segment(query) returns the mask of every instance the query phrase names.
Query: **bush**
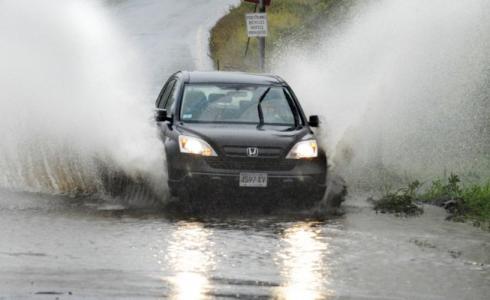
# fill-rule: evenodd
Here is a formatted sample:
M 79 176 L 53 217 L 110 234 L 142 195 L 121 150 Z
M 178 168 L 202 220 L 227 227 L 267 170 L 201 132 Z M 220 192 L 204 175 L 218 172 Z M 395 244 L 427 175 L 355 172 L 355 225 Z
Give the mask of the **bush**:
M 482 221 L 489 222 L 490 220 L 490 182 L 482 186 L 478 185 L 473 185 L 463 189 L 461 193 L 464 204 L 466 208 L 466 216 Z
M 443 207 L 450 213 L 450 219 L 463 221 L 466 220 L 472 220 L 477 224 L 486 223 L 490 222 L 490 181 L 483 185 L 477 184 L 470 184 L 466 186 L 462 184 L 459 176 L 455 174 L 451 174 L 445 181 L 439 179 L 432 181 L 431 185 L 423 192 L 418 192 L 422 186 L 418 180 L 411 183 L 405 188 L 400 189 L 396 192 L 387 192 L 380 200 L 374 201 L 374 209 L 377 211 L 407 215 L 417 215 L 423 212 L 415 203 L 419 201 Z
M 410 216 L 414 216 L 422 214 L 424 210 L 415 204 L 416 198 L 416 191 L 420 185 L 420 181 L 414 181 L 408 185 L 408 187 L 400 189 L 395 192 L 389 192 L 385 194 L 382 198 L 374 202 L 374 208 L 377 212 L 386 213 L 394 213 L 398 215 Z
M 441 201 L 453 199 L 461 197 L 463 192 L 460 186 L 461 179 L 455 174 L 451 174 L 447 180 L 447 184 L 443 184 L 443 183 L 440 179 L 433 181 L 429 189 L 424 193 L 419 196 L 422 201 L 431 203 L 436 204 L 440 204 L 437 202 Z

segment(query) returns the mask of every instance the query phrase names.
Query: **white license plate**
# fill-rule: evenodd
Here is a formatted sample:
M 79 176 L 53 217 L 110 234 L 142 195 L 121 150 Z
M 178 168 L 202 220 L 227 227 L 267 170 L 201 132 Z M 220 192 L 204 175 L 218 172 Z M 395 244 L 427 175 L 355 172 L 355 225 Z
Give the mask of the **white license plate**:
M 267 184 L 268 178 L 266 173 L 240 173 L 240 181 L 239 183 L 240 187 L 267 187 Z

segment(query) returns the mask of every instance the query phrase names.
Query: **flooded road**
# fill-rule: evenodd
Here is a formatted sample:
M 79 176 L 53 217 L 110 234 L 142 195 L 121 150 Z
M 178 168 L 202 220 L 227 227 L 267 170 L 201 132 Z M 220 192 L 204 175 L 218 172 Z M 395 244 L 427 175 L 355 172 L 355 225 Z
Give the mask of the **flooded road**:
M 445 213 L 437 208 L 427 207 L 425 214 L 417 218 L 398 218 L 386 215 L 377 215 L 361 200 L 352 198 L 347 201 L 345 216 L 329 219 L 316 219 L 304 214 L 283 213 L 266 216 L 251 215 L 190 218 L 170 216 L 160 208 L 144 211 L 124 210 L 91 201 L 4 193 L 0 199 L 0 227 L 2 231 L 0 247 L 0 295 L 9 299 L 45 299 L 102 298 L 125 299 L 146 298 L 198 299 L 215 298 L 339 299 L 487 299 L 490 292 L 490 235 L 467 224 L 452 223 L 444 220 Z
M 428 206 L 423 215 L 415 218 L 399 218 L 387 215 L 377 215 L 364 200 L 368 195 L 352 196 L 344 203 L 345 215 L 333 218 L 320 218 L 309 212 L 279 211 L 268 215 L 233 213 L 187 217 L 172 213 L 160 206 L 144 205 L 142 199 L 131 199 L 133 204 L 141 204 L 145 209 L 129 209 L 114 201 L 106 203 L 96 198 L 67 198 L 45 194 L 16 193 L 0 190 L 0 299 L 212 299 L 217 298 L 270 299 L 488 299 L 490 294 L 490 234 L 468 225 L 445 221 L 445 211 Z M 155 96 L 142 104 L 151 107 L 162 82 L 172 73 L 180 69 L 208 69 L 212 67 L 206 47 L 209 28 L 234 0 L 204 1 L 109 0 L 104 2 L 134 46 L 140 49 L 152 76 L 147 93 Z M 46 157 L 24 159 L 21 151 L 13 151 L 17 160 L 6 158 L 1 175 L 8 169 L 14 176 L 5 176 L 6 187 L 37 191 L 21 183 L 40 180 L 38 174 L 57 175 L 64 180 L 68 172 L 56 172 L 58 164 L 73 166 L 75 176 L 71 176 L 76 187 L 93 173 L 82 169 L 84 161 L 55 155 L 70 150 L 47 147 L 44 151 L 54 157 L 56 164 L 51 165 Z M 24 181 L 20 180 L 34 161 L 41 162 L 43 172 L 35 172 Z M 101 131 L 99 122 L 94 130 L 77 132 L 76 139 Z M 117 106 L 94 106 L 87 110 L 117 113 L 109 109 Z M 13 145 L 23 145 L 17 139 L 19 127 L 12 127 Z M 39 121 L 28 114 L 28 124 L 44 123 L 48 117 Z M 112 137 L 121 132 L 118 127 L 108 133 Z M 53 193 L 65 191 L 54 184 Z M 66 68 L 60 63 L 62 76 L 66 75 Z M 46 98 L 34 99 L 45 106 Z M 42 152 L 36 145 L 33 153 Z M 32 140 L 31 135 L 26 135 L 25 141 Z M 110 149 L 117 147 L 109 140 Z M 89 191 L 95 190 L 88 181 Z M 40 141 L 47 138 L 40 134 Z M 128 159 L 125 151 L 122 159 Z

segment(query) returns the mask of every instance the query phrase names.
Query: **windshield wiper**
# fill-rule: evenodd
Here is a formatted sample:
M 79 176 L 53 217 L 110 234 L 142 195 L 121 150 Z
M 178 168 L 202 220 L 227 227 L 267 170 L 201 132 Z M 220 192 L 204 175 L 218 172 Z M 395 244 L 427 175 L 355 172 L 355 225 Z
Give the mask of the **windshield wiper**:
M 261 106 L 261 104 L 264 99 L 268 93 L 271 89 L 271 87 L 268 87 L 260 97 L 258 101 L 257 110 L 258 108 L 259 122 L 259 126 L 262 126 L 264 123 L 264 119 L 263 112 Z

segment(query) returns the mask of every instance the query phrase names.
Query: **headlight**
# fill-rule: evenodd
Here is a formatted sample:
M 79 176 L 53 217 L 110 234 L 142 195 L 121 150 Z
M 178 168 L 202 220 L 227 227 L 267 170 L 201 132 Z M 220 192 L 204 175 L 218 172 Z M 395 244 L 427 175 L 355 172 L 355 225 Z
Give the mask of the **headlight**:
M 313 158 L 318 156 L 318 148 L 316 140 L 305 140 L 307 141 L 303 141 L 299 142 L 294 146 L 286 157 L 288 159 L 296 159 L 309 158 Z
M 183 153 L 187 153 L 205 156 L 217 156 L 216 152 L 214 151 L 210 145 L 201 139 L 194 137 L 193 137 L 181 135 L 179 137 L 179 142 L 180 152 Z

